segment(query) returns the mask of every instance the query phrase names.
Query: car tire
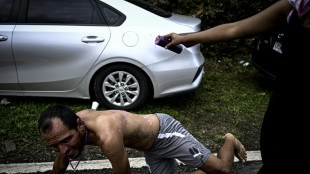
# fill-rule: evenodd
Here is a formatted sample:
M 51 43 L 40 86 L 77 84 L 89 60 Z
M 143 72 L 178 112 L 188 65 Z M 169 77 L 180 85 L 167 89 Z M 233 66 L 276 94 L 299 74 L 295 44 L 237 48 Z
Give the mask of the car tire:
M 131 110 L 136 108 L 140 106 L 144 103 L 147 98 L 148 94 L 148 85 L 147 80 L 145 76 L 141 70 L 135 67 L 128 65 L 122 64 L 112 65 L 113 66 L 104 67 L 97 75 L 95 79 L 94 88 L 95 93 L 96 97 L 100 103 L 111 109 L 126 110 Z

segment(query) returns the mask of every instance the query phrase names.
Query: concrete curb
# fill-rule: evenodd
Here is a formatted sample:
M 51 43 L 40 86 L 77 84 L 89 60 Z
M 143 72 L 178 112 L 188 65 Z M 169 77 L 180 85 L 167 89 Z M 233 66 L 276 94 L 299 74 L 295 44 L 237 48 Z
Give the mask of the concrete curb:
M 53 162 L 41 162 L 39 163 L 20 163 L 4 164 L 0 164 L 0 173 L 16 174 L 17 173 L 29 173 L 44 172 L 52 170 Z M 78 170 L 91 170 L 110 169 L 111 165 L 109 161 L 106 159 L 104 160 L 99 160 L 81 161 L 78 167 Z M 136 158 L 129 158 L 129 160 L 131 168 L 141 168 L 146 166 L 145 158 L 143 157 L 140 157 Z M 261 156 L 260 151 L 247 151 L 248 162 L 249 161 L 259 161 L 261 160 Z M 238 158 L 234 158 L 234 162 L 238 162 Z M 74 170 L 70 167 L 69 166 L 67 170 Z M 76 163 L 77 162 L 73 162 L 74 167 Z M 180 160 L 179 163 L 181 163 Z

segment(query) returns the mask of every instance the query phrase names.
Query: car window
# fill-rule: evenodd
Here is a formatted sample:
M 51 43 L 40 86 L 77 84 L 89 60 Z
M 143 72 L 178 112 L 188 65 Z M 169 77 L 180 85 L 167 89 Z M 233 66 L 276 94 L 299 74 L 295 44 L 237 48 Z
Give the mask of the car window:
M 33 0 L 29 0 L 27 19 L 27 23 L 52 23 L 57 24 L 55 23 L 66 24 L 99 24 L 100 21 L 96 12 L 93 7 L 93 6 L 89 0 Z
M 9 19 L 12 6 L 13 0 L 0 0 L 0 23 L 4 23 L 9 22 Z
M 100 1 L 98 5 L 106 21 L 109 26 L 118 26 L 122 24 L 125 21 L 126 17 L 125 15 L 116 9 Z

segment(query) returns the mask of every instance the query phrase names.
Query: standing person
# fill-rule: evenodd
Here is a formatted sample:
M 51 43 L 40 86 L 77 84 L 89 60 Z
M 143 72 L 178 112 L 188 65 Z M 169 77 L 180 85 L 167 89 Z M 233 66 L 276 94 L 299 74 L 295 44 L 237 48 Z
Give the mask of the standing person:
M 306 116 L 308 112 L 307 108 L 309 104 L 308 100 L 310 87 L 308 81 L 310 73 L 309 69 L 310 27 L 310 0 L 280 0 L 261 12 L 253 16 L 236 22 L 224 24 L 196 33 L 185 35 L 180 35 L 173 33 L 163 36 L 172 40 L 166 47 L 167 48 L 173 45 L 185 43 L 205 43 L 207 44 L 226 41 L 244 37 L 249 37 L 281 27 L 283 23 L 287 23 L 287 36 L 283 44 L 284 52 L 287 62 L 281 69 L 280 75 L 277 78 L 275 90 L 272 94 L 262 124 L 260 142 L 262 159 L 263 165 L 259 172 L 260 174 L 265 173 L 302 173 L 309 170 L 303 159 L 306 155 L 305 152 L 297 152 L 295 155 L 294 151 L 299 151 L 303 146 L 303 138 L 308 136 Z
M 169 174 L 174 172 L 177 166 L 176 158 L 188 165 L 199 169 L 195 174 L 207 172 L 208 174 L 217 173 L 229 173 L 235 156 L 242 162 L 245 162 L 247 157 L 245 149 L 241 143 L 232 134 L 228 133 L 223 137 L 225 140 L 224 144 L 220 149 L 217 156 L 215 156 L 199 142 L 176 120 L 166 114 L 157 114 L 139 115 L 117 110 L 98 111 L 94 110 L 85 110 L 75 113 L 68 107 L 55 105 L 48 108 L 42 113 L 39 119 L 39 130 L 49 147 L 55 152 L 59 152 L 54 162 L 53 169 L 53 173 L 58 174 L 65 172 L 69 162 L 74 170 L 77 166 L 72 166 L 71 162 L 71 158 L 79 158 L 81 161 L 81 154 L 85 145 L 99 146 L 104 154 L 112 164 L 113 173 L 118 174 L 123 174 L 130 173 L 130 166 L 125 147 L 133 148 L 139 150 L 144 151 L 146 161 L 151 173 L 160 174 Z

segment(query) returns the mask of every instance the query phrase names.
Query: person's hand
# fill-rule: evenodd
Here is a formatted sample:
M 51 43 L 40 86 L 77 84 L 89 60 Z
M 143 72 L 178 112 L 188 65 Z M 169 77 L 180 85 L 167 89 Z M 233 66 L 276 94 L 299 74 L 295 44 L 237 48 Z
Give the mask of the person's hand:
M 165 35 L 162 37 L 168 38 L 168 39 L 172 41 L 164 47 L 167 49 L 172 46 L 175 45 L 182 44 L 183 42 L 183 40 L 184 36 L 174 33 L 170 33 L 170 34 Z

